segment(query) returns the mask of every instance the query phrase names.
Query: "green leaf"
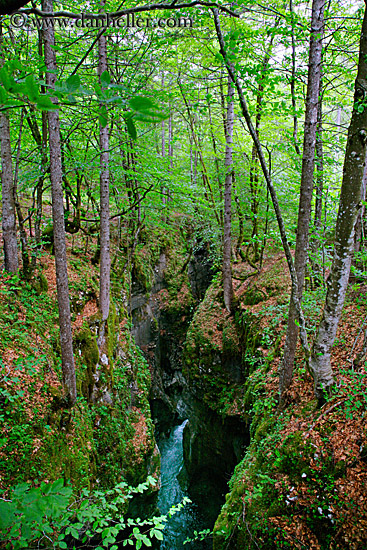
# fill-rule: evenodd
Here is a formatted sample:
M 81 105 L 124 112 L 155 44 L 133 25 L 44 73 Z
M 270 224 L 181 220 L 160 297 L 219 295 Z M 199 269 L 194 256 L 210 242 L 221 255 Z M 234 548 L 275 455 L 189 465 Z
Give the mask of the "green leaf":
M 134 110 L 138 112 L 142 112 L 151 111 L 152 109 L 156 109 L 157 107 L 150 99 L 145 97 L 136 96 L 132 98 L 131 98 L 129 102 L 129 103 L 133 110 Z
M 71 75 L 66 81 L 66 85 L 68 93 L 73 93 L 79 89 L 80 85 L 80 79 L 78 75 Z
M 12 80 L 14 79 L 11 79 L 6 67 L 2 67 L 0 70 L 0 82 L 4 87 L 6 91 L 10 91 L 12 86 Z
M 101 105 L 99 111 L 99 122 L 100 124 L 103 128 L 107 126 L 108 122 L 108 114 L 107 109 L 105 105 Z
M 154 536 L 159 540 L 162 541 L 163 539 L 163 535 L 162 531 L 155 529 L 153 531 Z
M 37 107 L 41 110 L 48 111 L 57 110 L 58 108 L 57 104 L 54 104 L 49 96 L 41 95 L 40 94 L 37 98 L 36 103 Z
M 6 528 L 10 526 L 14 521 L 15 520 L 14 507 L 13 503 L 11 502 L 0 501 L 0 528 Z
M 31 102 L 36 102 L 39 95 L 39 93 L 38 84 L 36 83 L 33 75 L 30 75 L 26 77 L 25 82 L 25 92 Z
M 111 82 L 111 78 L 108 72 L 109 71 L 105 71 L 101 74 L 100 79 L 100 81 L 102 86 L 105 87 L 109 86 L 109 85 Z
M 64 481 L 61 477 L 61 479 L 57 479 L 52 485 L 52 492 L 57 492 L 64 487 Z
M 128 132 L 131 137 L 131 138 L 135 140 L 137 138 L 137 134 L 136 127 L 131 116 L 125 118 Z

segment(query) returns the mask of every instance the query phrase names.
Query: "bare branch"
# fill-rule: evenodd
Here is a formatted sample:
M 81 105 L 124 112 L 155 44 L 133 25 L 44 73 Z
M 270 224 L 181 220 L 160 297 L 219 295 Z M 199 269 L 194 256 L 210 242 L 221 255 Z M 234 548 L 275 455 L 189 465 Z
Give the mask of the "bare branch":
M 223 6 L 216 4 L 218 3 L 202 0 L 193 0 L 190 2 L 185 2 L 178 4 L 173 0 L 174 2 L 149 4 L 142 6 L 137 6 L 132 8 L 128 8 L 114 12 L 108 14 L 110 19 L 121 17 L 129 14 L 160 10 L 177 10 L 183 8 L 188 8 L 198 6 L 213 8 L 215 8 L 234 17 L 239 17 L 239 14 Z M 20 10 L 21 13 L 27 14 L 33 14 L 42 17 L 52 18 L 65 17 L 72 19 L 82 19 L 82 14 L 62 10 L 49 13 L 43 11 L 37 8 L 25 8 Z M 102 18 L 100 14 L 84 14 L 84 19 L 100 19 Z

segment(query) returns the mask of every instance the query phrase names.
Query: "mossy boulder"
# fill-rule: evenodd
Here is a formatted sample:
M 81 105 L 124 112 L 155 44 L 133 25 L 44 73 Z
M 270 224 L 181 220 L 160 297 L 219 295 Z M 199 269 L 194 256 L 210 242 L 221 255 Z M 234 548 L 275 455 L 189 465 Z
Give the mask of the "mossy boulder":
M 84 396 L 89 400 L 91 396 L 95 382 L 94 376 L 96 372 L 96 368 L 99 358 L 99 352 L 95 336 L 92 333 L 89 326 L 84 325 L 77 333 L 74 337 L 74 345 L 76 349 L 79 349 L 81 356 L 82 367 L 81 374 L 78 378 L 80 388 Z

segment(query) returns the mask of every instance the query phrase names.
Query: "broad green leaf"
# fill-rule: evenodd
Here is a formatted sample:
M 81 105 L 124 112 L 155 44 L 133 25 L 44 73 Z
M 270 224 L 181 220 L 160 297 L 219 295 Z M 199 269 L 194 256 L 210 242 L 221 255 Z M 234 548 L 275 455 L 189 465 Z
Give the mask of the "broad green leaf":
M 101 74 L 100 79 L 100 81 L 102 86 L 105 87 L 109 86 L 110 82 L 111 82 L 111 78 L 108 72 L 109 71 L 105 71 Z
M 144 112 L 149 111 L 153 109 L 157 109 L 157 107 L 150 99 L 145 97 L 136 96 L 132 98 L 131 98 L 129 102 L 130 105 L 132 109 L 138 112 Z
M 61 477 L 61 479 L 57 479 L 52 485 L 52 490 L 53 492 L 57 492 L 64 487 L 64 481 Z
M 7 69 L 5 66 L 0 69 L 0 82 L 4 87 L 6 91 L 10 91 L 12 86 L 13 79 L 11 79 Z
M 126 117 L 126 123 L 128 132 L 131 137 L 131 138 L 135 140 L 137 137 L 137 133 L 135 125 L 133 121 L 132 117 Z
M 103 128 L 107 126 L 108 122 L 108 114 L 107 109 L 105 105 L 101 105 L 99 111 L 99 122 L 100 124 Z
M 6 528 L 8 527 L 14 522 L 15 518 L 14 510 L 14 506 L 12 502 L 0 501 L 0 528 Z
M 37 107 L 41 110 L 49 111 L 53 110 L 57 110 L 59 107 L 51 101 L 50 97 L 42 95 L 39 95 L 36 102 Z
M 67 90 L 69 93 L 73 93 L 79 89 L 80 85 L 80 79 L 78 75 L 72 75 L 66 80 L 66 84 Z
M 30 75 L 26 77 L 25 82 L 25 92 L 31 102 L 36 102 L 39 95 L 39 89 L 38 85 L 35 80 L 33 75 Z

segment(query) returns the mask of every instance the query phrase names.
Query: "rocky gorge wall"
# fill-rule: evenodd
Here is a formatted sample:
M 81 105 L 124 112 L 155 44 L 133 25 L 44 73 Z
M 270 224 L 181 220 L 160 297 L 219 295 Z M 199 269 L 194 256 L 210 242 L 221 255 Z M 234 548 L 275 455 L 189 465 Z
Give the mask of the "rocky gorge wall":
M 156 433 L 165 434 L 178 422 L 188 419 L 183 436 L 184 459 L 189 481 L 189 492 L 204 502 L 214 481 L 222 498 L 227 489 L 227 483 L 248 442 L 248 430 L 245 420 L 211 402 L 189 365 L 195 365 L 200 373 L 202 358 L 191 345 L 200 308 L 210 300 L 213 274 L 208 256 L 208 248 L 202 245 L 194 253 L 186 269 L 182 270 L 184 256 L 178 259 L 168 250 L 161 253 L 153 271 L 153 276 L 149 291 L 144 285 L 142 278 L 133 279 L 130 307 L 133 327 L 132 331 L 136 344 L 142 349 L 150 367 L 152 381 L 150 395 L 152 415 L 156 425 Z M 224 327 L 227 349 L 211 349 L 205 361 L 213 370 L 212 380 L 216 391 L 220 386 L 220 393 L 226 392 L 231 384 L 241 380 L 241 351 L 231 347 L 232 328 L 228 323 Z M 220 372 L 220 381 L 214 376 Z
M 2 376 L 0 386 L 2 420 L 0 435 L 0 488 L 5 489 L 24 481 L 29 482 L 34 478 L 51 482 L 60 478 L 71 483 L 76 491 L 85 487 L 107 489 L 122 481 L 135 486 L 152 474 L 159 481 L 159 453 L 155 443 L 149 405 L 150 375 L 148 365 L 140 350 L 135 344 L 130 333 L 124 275 L 115 270 L 109 319 L 103 324 L 100 319 L 96 299 L 98 291 L 98 268 L 91 266 L 90 257 L 84 253 L 71 253 L 68 248 L 68 255 L 78 399 L 77 405 L 71 410 L 63 408 L 62 397 L 59 338 L 57 324 L 56 279 L 53 257 L 46 255 L 42 261 L 42 287 L 33 287 L 26 283 L 18 283 L 15 291 L 12 279 L 0 283 L 1 334 L 0 339 Z M 8 324 L 6 320 L 15 307 L 23 319 L 21 334 L 16 323 Z

